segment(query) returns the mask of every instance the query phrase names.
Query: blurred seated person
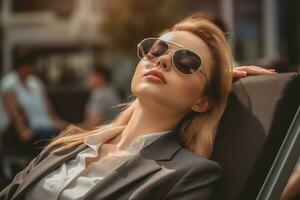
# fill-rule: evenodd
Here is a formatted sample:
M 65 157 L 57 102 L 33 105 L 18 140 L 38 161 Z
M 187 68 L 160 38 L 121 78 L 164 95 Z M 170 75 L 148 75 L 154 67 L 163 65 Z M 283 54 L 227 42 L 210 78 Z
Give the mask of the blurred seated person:
M 47 97 L 43 83 L 33 74 L 35 68 L 33 55 L 25 52 L 16 55 L 15 69 L 11 72 L 4 76 L 1 82 L 1 96 L 5 112 L 8 117 L 9 121 L 7 128 L 3 136 L 3 143 L 6 145 L 11 142 L 16 147 L 20 147 L 15 140 L 18 140 L 22 144 L 29 143 L 27 147 L 31 147 L 34 142 L 42 140 L 47 140 L 54 136 L 62 129 L 66 126 L 66 122 L 59 117 L 54 111 Z M 27 150 L 25 148 L 19 151 Z
M 120 110 L 117 104 L 120 104 L 120 100 L 119 96 L 114 88 L 111 84 L 111 74 L 108 68 L 98 62 L 94 66 L 89 78 L 89 84 L 90 96 L 86 106 L 84 116 L 84 120 L 79 126 L 86 129 L 91 129 L 96 126 L 110 122 L 118 114 Z

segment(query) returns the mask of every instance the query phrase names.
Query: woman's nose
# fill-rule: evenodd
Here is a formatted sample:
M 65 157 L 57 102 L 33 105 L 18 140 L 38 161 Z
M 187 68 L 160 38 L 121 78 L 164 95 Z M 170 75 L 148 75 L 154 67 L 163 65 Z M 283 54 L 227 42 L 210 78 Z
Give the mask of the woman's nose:
M 171 66 L 171 62 L 170 61 L 171 59 L 169 55 L 164 55 L 162 56 L 161 56 L 156 60 L 155 65 L 156 67 L 160 67 L 167 71 L 169 71 Z

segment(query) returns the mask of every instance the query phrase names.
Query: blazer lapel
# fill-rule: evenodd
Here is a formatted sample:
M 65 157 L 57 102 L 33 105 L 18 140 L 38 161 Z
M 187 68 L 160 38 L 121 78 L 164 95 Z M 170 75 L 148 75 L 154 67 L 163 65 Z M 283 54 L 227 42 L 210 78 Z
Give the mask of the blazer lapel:
M 129 161 L 128 161 L 105 177 L 105 178 L 95 185 L 82 199 L 109 199 L 108 197 L 115 193 L 115 192 L 145 176 L 160 170 L 160 166 L 156 162 L 152 160 L 147 160 L 140 156 L 136 156 Z M 134 167 L 134 171 L 130 170 Z
M 87 147 L 87 146 L 83 144 L 81 145 L 80 145 L 74 149 L 74 148 L 66 152 L 58 153 L 52 153 L 43 160 L 38 164 L 33 169 L 28 176 L 26 176 L 23 182 L 19 187 L 19 188 L 16 192 L 12 198 L 13 199 L 15 199 L 21 197 L 30 187 L 34 183 L 41 179 L 63 163 L 69 160 L 73 157 L 75 156 L 81 151 Z
M 169 160 L 173 159 L 172 158 L 177 152 L 179 150 L 182 148 L 179 137 L 176 131 L 175 131 L 168 133 L 157 140 L 155 141 L 143 150 L 142 153 L 144 157 L 158 161 Z
M 108 199 L 111 195 L 116 193 L 119 190 L 133 183 L 146 176 L 156 172 L 161 169 L 160 164 L 156 161 L 166 160 L 170 160 L 175 153 L 181 148 L 177 135 L 174 131 L 163 136 L 145 148 L 138 154 L 105 177 L 105 178 L 95 185 L 82 199 Z

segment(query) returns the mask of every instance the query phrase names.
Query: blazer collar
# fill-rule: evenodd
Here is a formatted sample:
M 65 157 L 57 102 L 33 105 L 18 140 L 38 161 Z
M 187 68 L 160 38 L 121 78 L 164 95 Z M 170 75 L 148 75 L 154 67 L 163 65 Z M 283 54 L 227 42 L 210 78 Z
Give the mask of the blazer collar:
M 164 135 L 160 138 L 159 138 L 141 151 L 142 156 L 146 158 L 152 159 L 157 161 L 170 160 L 173 156 L 182 146 L 180 142 L 179 137 L 176 131 L 171 131 L 171 132 Z
M 97 184 L 85 195 L 84 199 L 89 199 L 88 196 L 101 189 L 101 197 L 111 194 L 119 189 L 145 176 L 155 172 L 161 169 L 160 165 L 155 161 L 171 160 L 172 158 L 181 147 L 177 133 L 178 132 L 173 131 L 161 137 L 149 145 L 144 148 L 141 152 L 115 170 L 107 176 Z M 68 161 L 75 157 L 76 155 L 87 147 L 85 144 L 82 144 L 77 147 L 70 150 L 66 152 L 58 153 L 52 153 L 39 163 L 24 180 L 22 184 L 16 192 L 12 199 L 16 199 L 21 197 L 27 191 L 36 183 L 49 173 L 54 170 L 63 163 Z
M 149 145 L 142 149 L 140 153 L 134 156 L 134 157 L 118 168 L 116 169 L 123 177 L 127 176 L 129 171 L 135 166 L 139 166 L 139 164 L 143 164 L 144 165 L 146 163 L 150 164 L 152 162 L 153 166 L 156 168 L 158 165 L 156 161 L 164 161 L 171 160 L 172 158 L 177 152 L 182 147 L 179 141 L 177 134 L 173 131 L 164 135 Z M 147 171 L 147 169 L 151 165 L 146 165 L 142 168 Z M 143 162 L 145 163 L 140 163 Z
M 18 199 L 24 195 L 24 192 L 28 191 L 32 185 L 36 183 L 40 180 L 45 176 L 61 165 L 62 163 L 66 162 L 76 156 L 80 151 L 84 150 L 87 146 L 83 144 L 69 150 L 59 153 L 50 153 L 46 158 L 36 165 L 30 173 L 24 179 L 22 183 L 16 191 L 13 197 L 12 196 L 12 200 L 17 199 Z
M 160 170 L 162 166 L 156 161 L 171 160 L 178 150 L 180 150 L 181 146 L 176 133 L 174 131 L 164 135 L 146 147 L 139 153 L 108 175 L 102 180 L 98 183 L 85 195 L 80 199 L 109 199 L 114 194 L 121 189 L 139 180 L 144 177 L 148 176 Z

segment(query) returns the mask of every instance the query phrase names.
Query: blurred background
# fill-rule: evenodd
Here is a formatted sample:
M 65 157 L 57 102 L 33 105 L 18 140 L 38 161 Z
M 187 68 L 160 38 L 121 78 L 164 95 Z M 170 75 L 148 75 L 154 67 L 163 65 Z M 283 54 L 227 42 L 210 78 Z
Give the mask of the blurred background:
M 196 12 L 210 12 L 220 16 L 226 25 L 227 34 L 235 54 L 236 61 L 242 65 L 256 64 L 261 65 L 280 65 L 282 71 L 296 71 L 300 61 L 300 19 L 299 14 L 300 2 L 296 0 L 189 0 L 182 1 L 174 0 L 67 0 L 1 0 L 1 68 L 0 72 L 1 77 L 12 69 L 13 49 L 25 47 L 36 54 L 37 72 L 46 85 L 49 92 L 58 94 L 63 91 L 71 92 L 84 89 L 87 76 L 95 60 L 100 60 L 113 70 L 113 83 L 121 93 L 122 98 L 126 99 L 129 93 L 129 82 L 137 62 L 136 51 L 136 45 L 143 38 L 156 35 L 187 15 Z
M 299 12 L 300 0 L 167 0 L 13 0 L 1 0 L 0 27 L 0 74 L 1 80 L 14 69 L 21 56 L 15 52 L 21 51 L 32 57 L 30 64 L 35 66 L 34 75 L 41 80 L 54 112 L 65 122 L 80 123 L 85 122 L 85 114 L 91 98 L 91 74 L 97 72 L 94 67 L 99 65 L 109 71 L 109 84 L 114 89 L 116 102 L 127 102 L 130 97 L 130 81 L 138 61 L 136 54 L 136 46 L 144 37 L 155 37 L 162 31 L 186 16 L 196 12 L 200 12 L 210 15 L 214 15 L 220 18 L 238 65 L 256 65 L 269 68 L 275 68 L 279 72 L 294 72 L 299 70 L 300 60 L 300 19 Z M 2 107 L 0 111 L 0 131 L 7 129 L 8 120 Z M 4 170 L 7 176 L 12 176 L 13 172 L 8 172 Z

